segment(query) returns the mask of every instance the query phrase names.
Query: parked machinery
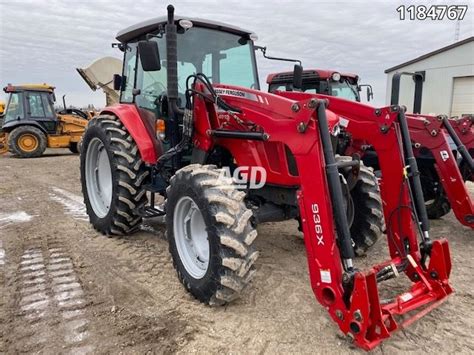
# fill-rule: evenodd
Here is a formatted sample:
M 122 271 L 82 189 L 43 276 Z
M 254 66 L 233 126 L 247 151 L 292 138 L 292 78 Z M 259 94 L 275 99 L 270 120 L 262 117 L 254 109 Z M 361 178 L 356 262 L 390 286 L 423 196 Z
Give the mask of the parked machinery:
M 464 181 L 473 180 L 474 134 L 473 120 L 471 116 L 466 116 L 459 119 L 449 119 L 444 116 L 435 116 L 415 114 L 406 114 L 407 120 L 412 140 L 413 148 L 420 170 L 424 197 L 429 218 L 436 219 L 446 215 L 452 208 L 455 215 L 462 224 L 474 228 L 474 206 Z M 300 87 L 293 88 L 293 76 L 291 72 L 276 73 L 268 75 L 267 80 L 270 93 L 278 90 L 291 91 L 295 90 L 310 93 L 317 93 L 344 98 L 353 101 L 360 101 L 360 94 L 363 86 L 367 87 L 367 100 L 373 97 L 371 85 L 359 85 L 357 75 L 328 70 L 312 69 L 303 71 Z M 355 140 L 350 136 L 350 122 L 347 122 L 348 127 L 341 130 L 340 139 L 337 152 L 346 155 L 359 154 L 366 165 L 379 171 L 379 166 L 376 153 L 365 139 Z M 423 78 L 420 73 L 400 73 L 393 76 L 392 95 L 392 105 L 398 104 L 401 75 L 413 75 L 416 81 L 417 89 L 414 101 L 414 112 L 419 112 L 421 108 Z
M 103 234 L 128 234 L 137 229 L 143 217 L 166 214 L 167 236 L 174 266 L 184 287 L 202 303 L 222 305 L 234 300 L 252 279 L 258 254 L 254 246 L 257 222 L 300 217 L 304 234 L 311 282 L 315 296 L 346 335 L 363 349 L 371 349 L 400 327 L 406 326 L 443 302 L 452 291 L 448 281 L 451 265 L 447 240 L 431 240 L 416 162 L 414 158 L 404 111 L 398 106 L 375 108 L 346 100 L 294 92 L 275 94 L 260 91 L 254 52 L 254 35 L 249 31 L 221 23 L 174 16 L 174 8 L 168 5 L 168 16 L 140 23 L 120 32 L 117 37 L 124 54 L 124 75 L 115 79 L 121 91 L 120 104 L 109 107 L 91 121 L 85 134 L 81 162 L 81 182 L 86 206 L 92 225 Z M 391 259 L 362 272 L 356 268 L 347 212 L 349 178 L 344 178 L 344 168 L 356 177 L 360 168 L 360 160 L 348 158 L 337 160 L 333 148 L 341 122 L 336 110 L 351 118 L 355 133 L 373 132 L 370 142 L 377 151 L 384 179 L 382 193 Z M 413 283 L 408 291 L 382 302 L 378 289 L 381 283 L 402 274 Z M 239 186 L 224 173 L 244 170 L 253 177 L 258 189 L 246 184 Z M 155 206 L 153 197 L 156 192 L 165 197 L 164 209 Z M 399 324 L 397 317 L 415 311 L 419 312 Z M 266 178 L 256 175 L 252 171 L 265 172 Z
M 84 132 L 88 122 L 88 115 L 79 110 L 75 110 L 57 114 L 54 109 L 55 94 L 53 86 L 46 84 L 28 84 L 15 86 L 10 84 L 3 90 L 10 96 L 3 117 L 3 121 L 0 132 L 0 153 L 11 152 L 15 155 L 22 158 L 28 158 L 41 156 L 47 148 L 68 148 L 74 153 L 78 153 L 78 144 Z

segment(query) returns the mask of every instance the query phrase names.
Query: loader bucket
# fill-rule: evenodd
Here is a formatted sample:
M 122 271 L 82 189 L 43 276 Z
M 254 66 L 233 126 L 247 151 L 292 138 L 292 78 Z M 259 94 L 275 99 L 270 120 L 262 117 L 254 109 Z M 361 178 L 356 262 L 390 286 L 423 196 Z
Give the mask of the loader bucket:
M 8 152 L 7 135 L 8 134 L 4 132 L 0 132 L 0 154 L 4 154 L 4 153 Z
M 116 58 L 110 57 L 103 57 L 95 61 L 85 69 L 78 68 L 76 69 L 81 76 L 92 90 L 102 89 L 106 96 L 106 105 L 108 106 L 117 103 L 119 100 L 119 94 L 113 88 L 113 78 L 114 74 L 122 73 L 122 61 Z

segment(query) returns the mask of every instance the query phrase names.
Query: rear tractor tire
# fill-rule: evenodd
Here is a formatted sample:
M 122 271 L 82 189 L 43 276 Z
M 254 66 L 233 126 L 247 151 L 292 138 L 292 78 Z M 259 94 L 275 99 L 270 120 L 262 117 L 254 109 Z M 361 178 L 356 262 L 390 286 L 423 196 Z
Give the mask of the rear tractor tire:
M 149 172 L 140 157 L 136 143 L 118 118 L 112 115 L 100 115 L 89 122 L 88 127 L 83 137 L 81 160 L 81 182 L 85 205 L 91 223 L 96 230 L 106 235 L 124 235 L 132 233 L 138 229 L 142 220 L 137 211 L 145 205 L 147 201 L 146 192 L 144 188 Z
M 10 152 L 16 156 L 22 158 L 29 158 L 38 157 L 42 155 L 46 149 L 47 145 L 47 138 L 44 132 L 38 128 L 33 126 L 26 126 L 20 126 L 16 128 L 9 134 L 8 139 L 8 144 Z
M 201 302 L 211 305 L 223 305 L 237 298 L 253 277 L 255 272 L 254 263 L 259 253 L 252 247 L 257 233 L 251 222 L 252 213 L 244 203 L 245 193 L 237 190 L 230 179 L 219 179 L 221 170 L 212 165 L 193 164 L 181 169 L 172 177 L 167 191 L 166 214 L 167 238 L 169 242 L 169 248 L 178 277 L 188 292 Z

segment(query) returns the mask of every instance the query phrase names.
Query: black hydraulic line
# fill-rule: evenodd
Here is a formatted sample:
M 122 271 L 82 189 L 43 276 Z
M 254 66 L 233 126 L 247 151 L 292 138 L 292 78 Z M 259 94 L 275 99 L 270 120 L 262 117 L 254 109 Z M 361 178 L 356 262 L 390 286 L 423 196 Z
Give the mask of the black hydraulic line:
M 343 259 L 353 259 L 355 256 L 348 222 L 346 212 L 344 205 L 343 194 L 341 186 L 338 167 L 333 150 L 330 133 L 329 134 L 328 123 L 326 113 L 326 100 L 318 100 L 317 115 L 317 119 L 326 166 L 326 173 L 332 204 L 341 255 Z
M 402 144 L 403 144 L 406 156 L 406 161 L 410 169 L 411 180 L 414 192 L 413 197 L 417 214 L 419 216 L 421 225 L 420 226 L 423 233 L 423 240 L 429 239 L 428 233 L 430 228 L 421 184 L 420 175 L 416 159 L 414 155 L 411 141 L 407 122 L 404 110 L 398 106 L 393 106 L 393 110 L 398 110 L 398 118 L 402 139 Z
M 443 115 L 444 116 L 438 116 L 442 118 L 442 120 L 443 124 L 451 138 L 452 138 L 456 146 L 458 151 L 461 155 L 463 159 L 467 164 L 471 171 L 474 171 L 474 164 L 473 160 L 471 156 L 464 145 L 462 143 L 452 126 L 447 116 Z
M 220 138 L 229 138 L 249 140 L 263 141 L 268 140 L 268 136 L 264 133 L 260 132 L 248 132 L 242 131 L 220 130 L 213 130 L 209 132 L 212 136 Z

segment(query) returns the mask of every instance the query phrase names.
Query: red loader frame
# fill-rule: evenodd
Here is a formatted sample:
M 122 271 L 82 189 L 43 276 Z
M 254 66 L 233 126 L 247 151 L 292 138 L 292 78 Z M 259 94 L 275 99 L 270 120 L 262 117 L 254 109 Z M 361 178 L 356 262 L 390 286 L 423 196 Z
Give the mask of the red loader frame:
M 452 291 L 448 281 L 451 264 L 447 240 L 430 241 L 430 262 L 425 266 L 426 250 L 419 251 L 415 225 L 412 221 L 412 212 L 407 170 L 400 144 L 400 129 L 399 120 L 404 120 L 404 115 L 397 106 L 376 109 L 361 104 L 326 96 L 292 92 L 280 92 L 275 95 L 234 86 L 214 85 L 222 89 L 219 94 L 227 103 L 242 110 L 241 119 L 250 118 L 255 125 L 261 128 L 262 140 L 242 149 L 238 139 L 218 138 L 222 132 L 220 118 L 213 105 L 197 98 L 193 115 L 196 123 L 195 144 L 201 147 L 209 147 L 213 144 L 223 145 L 229 148 L 239 165 L 260 166 L 264 160 L 256 161 L 266 149 L 265 145 L 285 143 L 295 156 L 299 173 L 299 189 L 297 194 L 305 241 L 312 288 L 318 301 L 324 306 L 343 332 L 359 346 L 367 350 L 373 348 L 400 327 L 406 326 L 443 302 Z M 356 138 L 365 139 L 368 131 L 374 133 L 368 141 L 377 150 L 384 179 L 381 189 L 383 198 L 390 253 L 392 259 L 375 266 L 367 272 L 356 271 L 349 272 L 346 264 L 351 255 L 344 255 L 344 242 L 339 234 L 335 234 L 333 207 L 327 193 L 329 177 L 326 172 L 331 164 L 323 160 L 322 138 L 327 115 L 333 113 L 350 118 L 351 132 Z M 379 295 L 377 283 L 397 275 L 399 270 L 405 272 L 413 284 L 410 290 L 388 302 L 382 302 Z M 419 312 L 400 324 L 394 317 L 404 315 L 415 310 Z M 283 184 L 287 182 L 287 176 L 281 176 L 279 180 L 268 182 Z M 259 96 L 262 100 L 249 101 L 246 97 Z M 424 242 L 428 242 L 427 230 L 423 230 Z M 234 96 L 232 92 L 245 93 L 244 97 Z M 324 110 L 327 102 L 331 111 Z M 271 171 L 271 166 L 263 166 Z
M 452 207 L 454 213 L 458 220 L 464 225 L 474 229 L 474 206 L 460 170 L 457 164 L 456 157 L 452 154 L 452 149 L 449 145 L 448 140 L 450 133 L 460 153 L 464 150 L 463 155 L 464 162 L 467 166 L 467 171 L 473 171 L 472 159 L 465 149 L 466 145 L 455 141 L 458 139 L 456 134 L 449 124 L 450 120 L 443 116 L 436 117 L 421 115 L 407 115 L 411 138 L 416 150 L 426 148 L 430 150 L 435 160 L 435 168 Z M 466 134 L 462 136 L 465 141 L 470 140 L 467 144 L 474 145 L 474 135 L 472 131 L 470 135 Z M 463 120 L 465 124 L 468 120 Z
M 474 228 L 474 206 L 464 180 L 474 181 L 474 166 L 472 160 L 474 156 L 474 120 L 472 116 L 465 116 L 459 119 L 448 119 L 442 115 L 438 117 L 414 114 L 407 114 L 406 117 L 414 147 L 415 156 L 420 156 L 423 150 L 429 149 L 435 160 L 435 169 L 456 217 L 463 225 Z M 392 105 L 398 105 L 401 75 L 409 75 L 414 77 L 416 85 L 414 101 L 414 111 L 418 113 L 421 108 L 422 89 L 424 77 L 422 73 L 408 73 L 404 72 L 394 74 L 392 86 Z M 355 154 L 364 155 L 364 147 L 369 144 L 366 138 L 358 139 L 354 137 L 351 145 L 344 154 L 350 155 Z M 463 160 L 459 167 L 450 146 L 448 136 L 452 139 Z M 270 74 L 267 81 L 271 85 L 274 75 Z M 350 122 L 348 131 L 352 133 L 352 126 Z M 333 73 L 330 71 L 321 71 L 325 73 Z
M 474 159 L 474 115 L 467 115 L 457 119 L 449 119 L 448 123 L 449 122 L 455 133 L 466 150 L 470 156 Z M 470 171 L 467 163 L 464 164 L 467 166 L 462 166 L 464 180 L 474 181 L 474 172 L 472 166 L 470 167 Z

